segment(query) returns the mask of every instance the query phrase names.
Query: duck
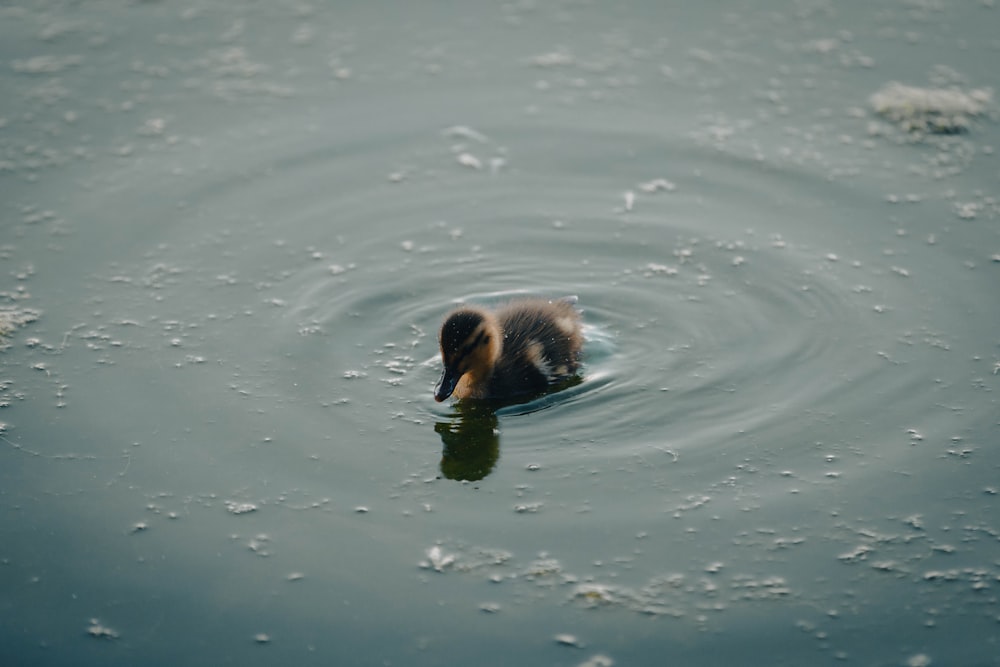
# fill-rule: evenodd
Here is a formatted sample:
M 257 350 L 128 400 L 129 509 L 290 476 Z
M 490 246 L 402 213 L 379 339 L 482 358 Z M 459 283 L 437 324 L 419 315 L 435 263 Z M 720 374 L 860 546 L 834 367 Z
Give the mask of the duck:
M 472 305 L 462 306 L 450 312 L 444 320 L 439 333 L 440 350 L 444 369 L 434 391 L 434 399 L 440 403 L 448 398 L 504 400 L 519 396 L 539 394 L 576 375 L 579 368 L 583 339 L 580 313 L 575 307 L 576 297 L 566 297 L 561 299 L 525 298 L 511 301 L 494 310 Z

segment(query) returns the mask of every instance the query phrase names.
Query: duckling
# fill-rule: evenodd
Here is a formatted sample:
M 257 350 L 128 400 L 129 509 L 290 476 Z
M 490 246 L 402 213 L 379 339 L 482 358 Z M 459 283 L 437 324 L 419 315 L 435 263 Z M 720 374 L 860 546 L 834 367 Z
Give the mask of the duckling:
M 583 340 L 579 313 L 574 307 L 575 297 L 557 300 L 525 299 L 510 302 L 494 312 L 476 306 L 464 306 L 450 313 L 442 325 L 439 338 L 444 370 L 434 392 L 435 401 L 440 402 L 451 396 L 461 399 L 504 399 L 519 395 L 542 392 L 553 384 L 570 378 L 577 373 Z

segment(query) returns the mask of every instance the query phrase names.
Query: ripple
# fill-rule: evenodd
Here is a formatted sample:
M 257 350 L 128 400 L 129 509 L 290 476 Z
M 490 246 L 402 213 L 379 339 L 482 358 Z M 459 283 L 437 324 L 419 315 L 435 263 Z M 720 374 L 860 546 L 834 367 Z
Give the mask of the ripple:
M 441 445 L 431 426 L 455 417 L 451 407 L 434 404 L 431 394 L 437 371 L 436 332 L 442 316 L 453 304 L 467 300 L 491 304 L 517 294 L 578 295 L 587 327 L 582 383 L 496 415 L 500 450 L 553 467 L 616 466 L 653 452 L 668 452 L 665 462 L 697 463 L 712 478 L 750 451 L 800 458 L 834 422 L 850 425 L 872 418 L 872 396 L 880 396 L 879 410 L 908 415 L 921 396 L 919 370 L 894 368 L 891 353 L 901 327 L 880 301 L 911 274 L 895 259 L 860 250 L 854 260 L 823 222 L 837 217 L 818 203 L 831 185 L 807 173 L 768 168 L 680 142 L 652 147 L 647 134 L 582 128 L 563 130 L 529 127 L 395 132 L 393 149 L 375 137 L 345 143 L 340 133 L 279 142 L 245 129 L 231 137 L 244 168 L 238 176 L 175 179 L 168 195 L 184 205 L 157 230 L 142 261 L 112 267 L 116 288 L 134 294 L 114 320 L 148 321 L 145 289 L 155 293 L 159 337 L 187 358 L 224 361 L 231 342 L 239 342 L 241 373 L 232 386 L 263 406 L 276 395 L 291 404 L 306 431 L 334 428 L 340 434 L 385 429 L 395 443 L 418 442 L 417 452 Z M 499 170 L 466 169 L 453 158 L 471 147 L 506 159 Z M 622 171 L 612 179 L 589 168 L 598 159 L 619 156 Z M 808 235 L 809 242 L 799 241 L 795 220 L 819 214 Z M 362 469 L 374 462 L 343 444 L 335 448 Z M 849 208 L 872 194 L 844 187 L 839 195 Z M 675 154 L 685 167 L 664 169 L 658 150 Z M 553 142 L 572 148 L 556 156 L 545 149 Z
M 356 341 L 353 347 L 336 346 L 331 365 L 338 373 L 364 372 L 359 388 L 356 374 L 345 380 L 367 405 L 393 395 L 404 416 L 418 422 L 446 417 L 448 408 L 434 405 L 429 392 L 437 373 L 435 331 L 444 312 L 458 301 L 493 303 L 517 294 L 578 294 L 588 324 L 583 381 L 576 387 L 500 413 L 501 421 L 533 419 L 531 439 L 504 443 L 544 456 L 547 463 L 566 464 L 588 459 L 609 462 L 660 446 L 683 456 L 730 447 L 789 428 L 808 428 L 802 411 L 844 413 L 852 393 L 873 389 L 875 349 L 866 349 L 866 339 L 876 336 L 872 316 L 850 291 L 807 250 L 750 235 L 738 240 L 703 239 L 660 224 L 625 223 L 612 219 L 579 220 L 557 231 L 538 219 L 505 222 L 502 233 L 482 244 L 439 243 L 447 231 L 434 226 L 406 236 L 427 252 L 400 252 L 402 267 L 381 274 L 358 271 L 349 278 L 326 276 L 327 290 L 310 288 L 291 301 L 288 315 L 298 329 L 314 325 L 318 331 Z M 457 295 L 440 281 L 443 275 L 451 282 L 469 278 Z M 466 288 L 499 284 L 511 287 L 482 293 Z M 405 289 L 390 274 L 407 274 Z M 522 246 L 525 237 L 532 239 L 530 251 Z M 544 418 L 532 414 L 544 408 Z
M 825 5 L 781 13 L 678 11 L 667 26 L 654 9 L 613 17 L 597 3 L 507 3 L 499 13 L 422 6 L 388 21 L 376 11 L 280 3 L 239 13 L 144 2 L 129 8 L 127 31 L 90 2 L 0 11 L 25 54 L 7 63 L 12 92 L 0 124 L 0 164 L 11 236 L 3 247 L 16 321 L 45 314 L 7 337 L 0 450 L 10 458 L 4 490 L 17 538 L 5 543 L 4 568 L 28 586 L 19 605 L 19 645 L 71 650 L 75 624 L 92 616 L 93 636 L 128 638 L 130 650 L 164 653 L 173 636 L 207 630 L 250 651 L 360 651 L 377 632 L 383 661 L 435 662 L 437 653 L 481 655 L 501 626 L 525 636 L 522 664 L 585 648 L 592 662 L 639 662 L 666 642 L 689 654 L 732 651 L 783 629 L 796 628 L 795 655 L 919 663 L 960 650 L 973 657 L 995 625 L 996 453 L 998 206 L 995 197 L 996 112 L 979 86 L 989 65 L 978 55 L 990 33 L 975 2 L 949 8 L 947 35 L 961 35 L 966 58 L 926 30 L 937 2 L 881 10 L 864 22 Z M 578 295 L 587 327 L 582 381 L 523 405 L 478 410 L 433 402 L 440 318 L 459 300 L 493 304 L 515 294 Z M 950 63 L 932 70 L 925 88 L 881 90 L 933 98 L 917 115 L 871 103 L 886 62 L 900 80 L 920 85 L 926 60 Z M 121 625 L 104 611 L 131 591 L 165 602 Z M 332 600 L 351 608 L 343 630 L 318 630 Z M 951 85 L 966 97 L 967 124 L 937 99 Z M 901 655 L 886 638 L 915 636 L 933 632 Z M 67 571 L 58 554 L 88 552 Z M 918 42 L 922 58 L 897 57 Z M 305 572 L 311 584 L 282 590 Z M 67 587 L 86 605 L 65 605 Z M 192 599 L 210 614 L 186 614 Z

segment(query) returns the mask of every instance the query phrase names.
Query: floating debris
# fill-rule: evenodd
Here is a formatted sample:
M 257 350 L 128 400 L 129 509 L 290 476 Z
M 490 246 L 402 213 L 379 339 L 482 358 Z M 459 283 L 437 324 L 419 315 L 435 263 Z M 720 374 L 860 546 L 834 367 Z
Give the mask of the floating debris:
M 148 530 L 148 523 L 141 521 L 135 523 L 131 526 L 130 533 L 137 533 L 142 532 Z
M 442 572 L 448 567 L 452 566 L 456 562 L 456 557 L 452 554 L 446 554 L 439 545 L 435 545 L 428 549 L 426 553 L 427 557 L 426 561 L 421 562 L 420 566 L 426 569 L 431 568 L 438 572 Z
M 983 206 L 977 202 L 956 202 L 954 205 L 955 214 L 961 219 L 968 220 L 974 220 L 982 210 Z
M 891 81 L 870 97 L 870 101 L 875 111 L 907 132 L 922 134 L 954 134 L 969 130 L 969 119 L 984 114 L 992 99 L 992 91 L 987 88 L 974 89 L 967 92 L 954 88 L 924 88 L 911 86 Z
M 290 582 L 302 580 L 305 576 L 303 572 L 291 572 L 286 577 L 286 581 L 290 581 Z
M 648 263 L 644 269 L 643 274 L 646 277 L 657 275 L 668 276 L 676 276 L 679 270 L 675 267 L 667 265 L 655 263 Z
M 554 640 L 558 645 L 580 648 L 584 646 L 577 637 L 573 635 L 564 633 L 562 634 L 558 634 L 553 637 Z
M 676 190 L 676 185 L 667 179 L 659 178 L 638 185 L 639 190 L 644 193 L 651 194 L 661 191 L 668 192 L 672 192 Z
M 868 555 L 873 551 L 872 547 L 862 544 L 857 546 L 853 549 L 838 556 L 838 559 L 847 563 L 855 563 L 867 559 Z
M 267 557 L 271 555 L 268 549 L 270 542 L 270 536 L 266 534 L 262 533 L 250 539 L 247 543 L 247 548 L 255 554 L 261 557 Z
M 645 615 L 681 618 L 690 615 L 692 610 L 723 610 L 731 603 L 754 603 L 764 600 L 774 601 L 794 598 L 797 594 L 781 576 L 760 577 L 737 573 L 727 576 L 728 567 L 721 563 L 710 562 L 705 569 L 716 572 L 695 577 L 672 573 L 655 576 L 639 586 L 632 587 L 566 572 L 560 561 L 543 552 L 526 564 L 517 566 L 511 553 L 486 548 L 457 545 L 457 554 L 447 554 L 441 545 L 436 545 L 427 551 L 428 559 L 420 563 L 421 568 L 442 571 L 448 567 L 459 573 L 481 572 L 487 582 L 509 585 L 530 585 L 547 591 L 562 591 L 567 601 L 587 610 L 624 609 Z M 956 573 L 968 579 L 973 586 L 981 580 L 983 588 L 990 583 L 985 577 Z M 495 613 L 490 603 L 483 603 L 479 609 L 485 613 Z M 616 558 L 615 562 L 624 562 L 631 559 Z M 702 618 L 700 614 L 691 618 Z
M 479 605 L 480 611 L 491 614 L 500 612 L 501 606 L 497 603 L 491 602 L 487 602 Z
M 29 323 L 36 321 L 41 315 L 40 311 L 28 308 L 6 307 L 0 308 L 0 336 L 6 336 Z
M 538 513 L 543 507 L 545 505 L 541 502 L 534 502 L 530 503 L 518 504 L 514 506 L 514 512 L 521 514 L 529 514 Z
M 686 502 L 674 508 L 673 513 L 677 516 L 682 512 L 700 508 L 711 502 L 711 497 L 704 495 L 690 495 L 685 497 Z
M 266 644 L 271 643 L 272 639 L 270 635 L 266 633 L 258 633 L 254 635 L 254 639 L 255 643 L 260 644 Z
M 481 160 L 472 154 L 465 152 L 456 156 L 456 161 L 462 166 L 477 170 L 481 170 L 483 165 Z
M 370 511 L 368 507 L 366 506 L 359 506 L 361 505 L 354 507 L 354 512 L 360 514 L 364 514 L 369 512 Z
M 577 666 L 580 667 L 613 667 L 614 663 L 614 659 L 602 654 L 596 654 Z
M 635 193 L 632 191 L 627 191 L 623 193 L 624 201 L 624 212 L 631 212 L 633 209 L 635 201 Z
M 226 501 L 225 504 L 227 511 L 236 515 L 249 513 L 257 511 L 258 506 L 249 502 Z
M 903 277 L 909 277 L 910 275 L 909 271 L 904 268 L 896 266 L 890 267 L 892 272 Z
M 751 600 L 766 600 L 780 599 L 791 595 L 792 591 L 783 578 L 778 576 L 773 576 L 760 579 L 745 577 L 737 577 L 730 583 L 730 587 L 738 593 L 734 599 Z
M 887 572 L 891 572 L 900 568 L 897 562 L 893 560 L 883 561 L 873 562 L 871 566 L 874 569 L 881 571 Z
M 624 597 L 632 597 L 622 594 L 622 589 L 601 583 L 592 582 L 590 583 L 583 583 L 576 586 L 571 595 L 571 599 L 583 603 L 584 606 L 590 608 L 614 604 L 622 602 Z
M 91 618 L 89 621 L 90 624 L 86 631 L 88 635 L 95 638 L 112 640 L 119 638 L 119 633 L 114 629 L 104 625 L 96 618 Z
M 529 563 L 525 570 L 524 575 L 529 578 L 542 577 L 556 575 L 562 572 L 562 564 L 556 559 L 543 556 Z

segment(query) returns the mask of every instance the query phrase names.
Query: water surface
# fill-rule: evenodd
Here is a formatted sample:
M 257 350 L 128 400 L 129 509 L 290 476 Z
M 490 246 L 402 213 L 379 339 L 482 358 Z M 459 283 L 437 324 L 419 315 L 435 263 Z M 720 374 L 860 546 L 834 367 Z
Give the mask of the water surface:
M 734 2 L 720 8 L 636 2 L 613 7 L 573 2 L 356 7 L 280 3 L 257 7 L 53 2 L 0 8 L 0 214 L 4 222 L 0 474 L 0 656 L 5 664 L 663 664 L 835 664 L 1000 665 L 998 422 L 1000 239 L 997 226 L 996 11 L 991 3 L 892 3 L 869 7 L 780 2 L 763 11 Z M 581 383 L 530 403 L 491 411 L 433 402 L 439 321 L 458 302 L 490 304 L 523 295 L 578 295 L 587 334 Z M 894 112 L 870 100 L 878 91 L 896 94 Z

